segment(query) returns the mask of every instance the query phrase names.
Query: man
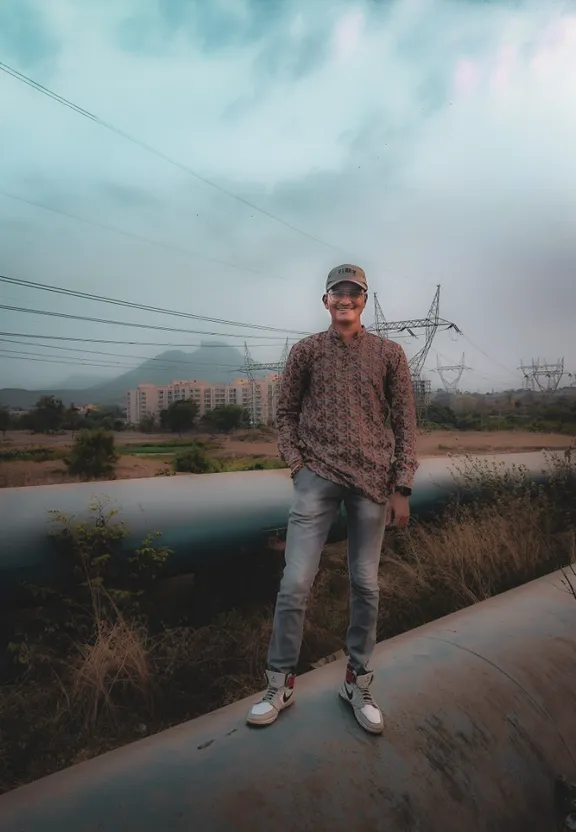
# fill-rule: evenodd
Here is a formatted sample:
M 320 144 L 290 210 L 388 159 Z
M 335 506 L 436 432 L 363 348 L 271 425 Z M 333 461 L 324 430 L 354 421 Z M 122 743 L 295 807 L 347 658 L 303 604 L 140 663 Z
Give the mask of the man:
M 342 265 L 329 271 L 323 302 L 332 319 L 329 329 L 306 338 L 293 346 L 283 375 L 277 411 L 278 443 L 280 454 L 292 471 L 294 495 L 287 531 L 284 571 L 278 595 L 266 671 L 268 687 L 262 699 L 253 705 L 246 720 L 251 724 L 266 725 L 275 721 L 280 711 L 294 702 L 295 671 L 300 652 L 306 603 L 332 523 L 344 501 L 348 520 L 348 559 L 350 578 L 350 618 L 347 636 L 348 665 L 339 696 L 351 706 L 358 721 L 371 734 L 383 731 L 383 716 L 370 691 L 373 675 L 368 666 L 375 645 L 379 597 L 378 571 L 385 528 L 389 521 L 402 528 L 408 523 L 411 486 L 417 468 L 415 411 L 411 379 L 405 353 L 399 345 L 368 332 L 360 321 L 367 302 L 367 283 L 364 271 L 355 265 Z M 388 414 L 395 439 L 393 446 L 386 428 Z

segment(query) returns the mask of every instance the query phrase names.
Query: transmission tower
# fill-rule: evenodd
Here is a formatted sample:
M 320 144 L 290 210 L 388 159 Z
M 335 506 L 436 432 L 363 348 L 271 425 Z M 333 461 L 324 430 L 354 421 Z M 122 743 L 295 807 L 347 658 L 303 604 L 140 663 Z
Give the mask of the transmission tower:
M 422 372 L 434 338 L 439 329 L 444 330 L 452 330 L 460 335 L 460 330 L 455 323 L 439 317 L 440 291 L 440 285 L 438 285 L 428 313 L 425 318 L 396 321 L 386 321 L 376 295 L 375 296 L 375 323 L 367 328 L 376 332 L 381 338 L 389 338 L 392 332 L 397 334 L 406 333 L 416 338 L 416 331 L 423 329 L 425 334 L 425 341 L 423 346 L 409 361 L 418 421 L 420 424 L 425 417 L 431 394 L 431 385 L 429 380 L 422 378 Z
M 374 304 L 375 322 L 372 328 L 383 340 L 387 338 L 386 329 L 387 323 L 378 298 L 377 293 L 374 293 Z
M 551 392 L 557 390 L 565 373 L 564 368 L 564 357 L 555 363 L 541 362 L 540 359 L 532 360 L 531 365 L 525 365 L 522 360 L 519 368 L 524 376 L 523 383 L 524 389 L 528 390 L 544 392 Z
M 244 345 L 244 365 L 238 369 L 248 378 L 250 391 L 249 396 L 249 409 L 251 426 L 255 426 L 259 421 L 259 414 L 261 402 L 261 397 L 259 388 L 256 382 L 256 374 L 265 371 L 276 373 L 277 377 L 272 394 L 274 405 L 276 404 L 279 391 L 279 383 L 285 368 L 290 349 L 288 337 L 283 349 L 280 362 L 254 363 L 246 341 Z
M 465 355 L 463 352 L 461 362 L 458 364 L 441 366 L 439 356 L 437 356 L 437 369 L 432 372 L 437 372 L 439 375 L 446 392 L 453 394 L 457 394 L 459 392 L 459 384 L 465 370 L 471 370 L 472 368 L 465 366 Z M 453 373 L 457 374 L 453 378 L 448 378 L 445 374 Z

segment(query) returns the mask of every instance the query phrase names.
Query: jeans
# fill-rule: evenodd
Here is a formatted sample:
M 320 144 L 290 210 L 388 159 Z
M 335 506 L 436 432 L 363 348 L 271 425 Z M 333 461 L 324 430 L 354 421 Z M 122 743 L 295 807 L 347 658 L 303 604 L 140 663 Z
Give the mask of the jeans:
M 348 519 L 348 564 L 350 580 L 350 616 L 346 642 L 350 667 L 359 674 L 366 672 L 375 645 L 379 599 L 378 571 L 386 522 L 386 505 L 377 504 L 360 495 L 321 477 L 305 467 L 299 470 L 294 478 L 294 497 L 289 516 L 285 554 L 285 566 L 276 603 L 272 636 L 269 648 L 267 664 L 270 669 L 286 673 L 296 669 L 302 642 L 305 611 L 309 593 L 319 568 L 320 558 L 331 527 L 344 500 Z

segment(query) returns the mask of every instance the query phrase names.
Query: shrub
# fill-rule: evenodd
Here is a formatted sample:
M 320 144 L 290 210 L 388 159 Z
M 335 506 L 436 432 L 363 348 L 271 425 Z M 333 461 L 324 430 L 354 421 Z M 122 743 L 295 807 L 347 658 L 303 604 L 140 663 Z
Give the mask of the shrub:
M 207 473 L 214 471 L 215 467 L 213 462 L 204 449 L 200 445 L 195 445 L 175 455 L 173 460 L 174 470 L 178 472 L 194 473 L 198 474 Z
M 66 462 L 70 474 L 85 477 L 89 479 L 112 475 L 115 471 L 115 467 L 118 457 L 115 448 L 114 434 L 101 428 L 96 430 L 83 430 L 76 437 L 71 453 Z

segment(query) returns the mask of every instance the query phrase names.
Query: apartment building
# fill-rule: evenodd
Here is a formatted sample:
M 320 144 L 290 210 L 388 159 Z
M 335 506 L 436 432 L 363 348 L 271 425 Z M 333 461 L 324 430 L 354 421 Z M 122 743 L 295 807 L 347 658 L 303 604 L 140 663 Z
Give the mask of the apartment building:
M 158 420 L 162 410 L 168 408 L 173 402 L 192 399 L 198 406 L 199 417 L 218 406 L 227 405 L 236 405 L 245 408 L 250 414 L 255 423 L 270 424 L 275 418 L 279 375 L 270 374 L 263 378 L 255 380 L 253 390 L 250 380 L 246 378 L 236 378 L 228 385 L 218 385 L 202 380 L 177 380 L 166 386 L 143 384 L 127 392 L 127 416 L 129 424 L 137 425 L 145 416 L 153 416 Z

